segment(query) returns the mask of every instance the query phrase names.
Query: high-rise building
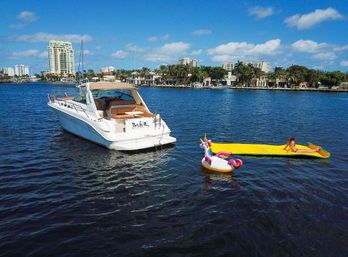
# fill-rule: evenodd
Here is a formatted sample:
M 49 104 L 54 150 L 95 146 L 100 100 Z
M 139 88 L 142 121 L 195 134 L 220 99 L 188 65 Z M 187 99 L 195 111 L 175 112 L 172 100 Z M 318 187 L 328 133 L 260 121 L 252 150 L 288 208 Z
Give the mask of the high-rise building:
M 254 66 L 260 68 L 263 72 L 268 73 L 270 72 L 270 66 L 268 62 L 262 61 L 261 62 L 254 64 Z
M 100 68 L 100 72 L 104 74 L 110 73 L 110 74 L 115 71 L 116 71 L 116 68 L 112 66 L 107 66 L 109 67 L 102 67 Z
M 189 65 L 190 63 L 190 58 L 186 57 L 185 57 L 181 59 L 179 59 L 178 64 L 181 65 Z
M 222 64 L 222 68 L 225 70 L 230 72 L 231 71 L 234 69 L 234 64 L 232 63 L 225 62 Z
M 5 67 L 1 70 L 3 70 L 3 74 L 5 74 L 11 77 L 13 77 L 15 74 L 14 68 L 12 67 Z
M 198 65 L 198 61 L 195 59 L 190 59 L 189 57 L 185 57 L 181 59 L 179 59 L 178 64 L 181 65 L 188 65 L 192 67 L 197 67 Z
M 258 68 L 262 71 L 266 73 L 269 73 L 271 69 L 269 63 L 265 61 L 260 61 L 262 62 L 255 63 L 251 61 L 243 61 L 242 63 L 245 65 L 251 65 L 256 68 Z M 230 71 L 232 71 L 234 68 L 236 64 L 229 63 L 225 62 L 222 66 L 225 70 Z
M 198 61 L 196 59 L 192 59 L 189 65 L 192 67 L 198 67 Z
M 59 74 L 75 74 L 74 59 L 74 51 L 72 47 L 72 43 L 70 42 L 52 40 L 50 41 L 49 42 L 48 50 L 49 66 L 49 71 L 50 73 Z
M 14 70 L 14 74 L 20 77 L 22 76 L 29 75 L 29 69 L 28 65 L 25 65 L 21 64 L 19 65 L 15 65 Z

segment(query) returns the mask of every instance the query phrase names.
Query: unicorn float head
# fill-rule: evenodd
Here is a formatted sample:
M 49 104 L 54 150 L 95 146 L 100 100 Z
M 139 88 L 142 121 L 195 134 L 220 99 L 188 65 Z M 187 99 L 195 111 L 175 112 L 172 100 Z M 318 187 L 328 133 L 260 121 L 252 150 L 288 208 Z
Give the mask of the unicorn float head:
M 211 145 L 211 140 L 208 140 L 205 135 L 205 139 L 201 139 L 201 142 L 200 147 L 204 149 L 204 156 L 201 162 L 203 167 L 209 170 L 210 170 L 218 172 L 231 172 L 235 169 L 240 167 L 244 164 L 243 163 L 241 159 L 234 159 L 230 158 L 233 154 L 229 152 L 219 152 L 214 155 L 214 154 L 211 148 L 212 144 Z

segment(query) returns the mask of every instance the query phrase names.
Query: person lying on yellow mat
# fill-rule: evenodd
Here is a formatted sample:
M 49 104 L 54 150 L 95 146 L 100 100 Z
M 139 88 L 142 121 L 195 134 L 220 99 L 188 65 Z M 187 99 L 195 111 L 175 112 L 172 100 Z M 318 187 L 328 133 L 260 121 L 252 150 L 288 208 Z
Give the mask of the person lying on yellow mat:
M 318 148 L 312 149 L 300 149 L 296 148 L 296 143 L 294 138 L 292 138 L 294 137 L 290 138 L 287 144 L 284 149 L 285 150 L 288 152 L 290 151 L 292 152 L 303 153 L 307 153 L 318 152 L 322 149 Z

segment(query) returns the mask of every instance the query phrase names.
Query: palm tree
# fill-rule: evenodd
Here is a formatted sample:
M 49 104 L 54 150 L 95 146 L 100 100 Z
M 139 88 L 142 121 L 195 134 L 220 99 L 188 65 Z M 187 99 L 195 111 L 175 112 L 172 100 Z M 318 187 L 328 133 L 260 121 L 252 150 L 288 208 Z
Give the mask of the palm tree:
M 290 82 L 295 86 L 299 86 L 302 82 L 305 82 L 305 80 L 308 70 L 306 67 L 298 65 L 291 65 L 287 70 L 289 77 Z
M 320 75 L 320 71 L 312 69 L 308 70 L 308 71 L 306 75 L 306 80 L 309 84 L 309 86 L 314 87 L 318 87 L 319 85 Z
M 277 87 L 279 87 L 279 80 L 286 80 L 287 78 L 287 74 L 286 70 L 281 67 L 275 67 L 274 72 L 272 76 L 272 78 L 274 81 L 274 85 Z
M 264 74 L 265 74 L 260 68 L 256 67 L 255 67 L 251 64 L 249 64 L 249 65 L 252 70 L 252 81 L 254 81 L 254 86 L 256 86 L 258 79 L 259 81 Z
M 243 64 L 242 62 L 238 61 L 238 62 L 235 66 L 234 71 L 233 69 L 233 74 L 237 76 L 238 80 L 238 84 L 244 86 L 250 86 L 250 85 L 252 81 L 255 76 L 254 68 L 251 64 L 247 65 Z
M 158 68 L 155 72 L 161 76 L 161 81 L 163 82 L 160 82 L 166 84 L 166 82 L 169 78 L 169 70 L 167 65 L 160 65 L 159 70 Z
M 144 79 L 148 78 L 149 74 L 150 75 L 151 70 L 149 68 L 145 67 L 144 67 L 140 70 L 139 74 L 140 72 L 140 76 L 146 78 Z

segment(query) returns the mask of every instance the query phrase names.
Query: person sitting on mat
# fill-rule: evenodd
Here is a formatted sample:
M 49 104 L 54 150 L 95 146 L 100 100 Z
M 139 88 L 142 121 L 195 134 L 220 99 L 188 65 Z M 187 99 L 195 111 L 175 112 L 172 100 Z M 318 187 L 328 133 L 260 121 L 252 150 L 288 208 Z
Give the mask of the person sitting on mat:
M 320 148 L 310 149 L 300 149 L 296 148 L 296 143 L 294 138 L 292 138 L 294 137 L 290 138 L 287 144 L 284 149 L 285 150 L 288 152 L 291 151 L 291 152 L 304 153 L 308 153 L 319 152 L 320 150 Z M 288 148 L 290 149 L 287 149 Z

